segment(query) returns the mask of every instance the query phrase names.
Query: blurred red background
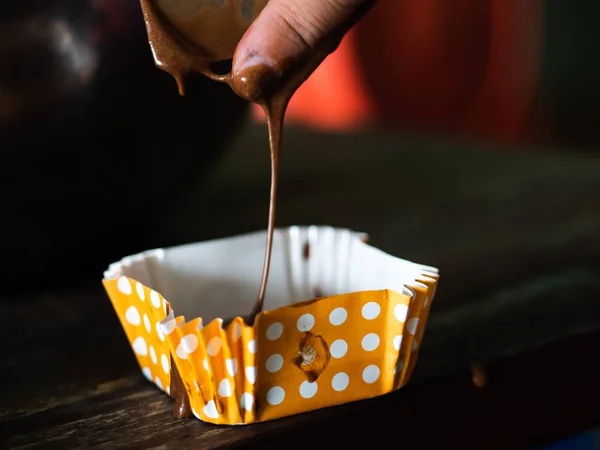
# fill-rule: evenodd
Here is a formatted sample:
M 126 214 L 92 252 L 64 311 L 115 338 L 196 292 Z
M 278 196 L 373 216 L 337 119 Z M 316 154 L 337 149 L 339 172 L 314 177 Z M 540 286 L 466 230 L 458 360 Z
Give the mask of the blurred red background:
M 386 124 L 401 128 L 484 137 L 496 141 L 551 140 L 556 127 L 551 124 L 551 104 L 544 104 L 540 96 L 543 45 L 552 46 L 546 32 L 555 28 L 545 14 L 545 7 L 554 2 L 539 0 L 379 0 L 375 7 L 347 36 L 338 50 L 330 56 L 297 93 L 290 104 L 288 121 L 328 130 L 353 130 L 363 126 Z M 553 14 L 565 22 L 563 37 L 567 34 L 568 17 L 560 12 L 560 5 L 554 5 Z M 254 108 L 254 117 L 264 120 L 261 110 Z M 583 16 L 579 16 L 579 26 L 584 26 Z

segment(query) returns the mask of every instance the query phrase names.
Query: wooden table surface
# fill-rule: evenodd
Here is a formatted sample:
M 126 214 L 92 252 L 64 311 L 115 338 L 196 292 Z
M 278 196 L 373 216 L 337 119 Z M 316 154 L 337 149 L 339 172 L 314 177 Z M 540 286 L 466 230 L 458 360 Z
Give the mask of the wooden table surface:
M 41 292 L 24 291 L 0 303 L 0 322 L 4 344 L 1 355 L 0 448 L 235 448 L 258 445 L 262 448 L 328 448 L 336 445 L 373 446 L 379 438 L 407 445 L 460 444 L 462 448 L 524 448 L 600 423 L 600 389 L 595 388 L 600 372 L 594 361 L 600 342 L 600 158 L 526 149 L 505 148 L 402 136 L 382 131 L 346 136 L 324 135 L 290 129 L 282 165 L 278 225 L 325 224 L 352 228 L 370 233 L 371 243 L 393 254 L 441 268 L 441 281 L 413 379 L 402 391 L 378 398 L 258 425 L 231 428 L 204 424 L 195 419 L 178 421 L 171 418 L 172 400 L 148 383 L 140 372 L 113 309 L 100 284 L 101 273 L 70 281 L 69 286 Z M 241 134 L 214 174 L 153 224 L 159 245 L 172 245 L 265 227 L 269 173 L 264 128 L 250 127 Z M 476 388 L 469 369 L 473 362 L 485 366 L 487 386 Z

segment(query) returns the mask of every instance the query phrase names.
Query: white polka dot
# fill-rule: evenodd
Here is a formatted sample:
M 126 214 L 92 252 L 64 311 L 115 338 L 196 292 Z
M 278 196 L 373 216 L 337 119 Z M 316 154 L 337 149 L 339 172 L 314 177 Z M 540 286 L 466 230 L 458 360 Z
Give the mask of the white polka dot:
M 372 351 L 376 349 L 379 345 L 380 341 L 380 339 L 378 335 L 374 333 L 370 333 L 370 334 L 365 335 L 362 340 L 362 348 L 367 351 Z
M 144 314 L 143 319 L 146 330 L 149 334 L 151 331 L 151 324 L 149 318 L 147 314 Z
M 157 356 L 155 351 L 152 345 L 151 344 L 149 348 L 150 352 L 150 356 L 153 363 L 153 364 L 157 364 Z
M 237 323 L 235 323 L 232 330 L 232 337 L 234 342 L 238 341 L 241 338 L 242 334 L 242 329 L 241 324 Z
M 143 285 L 141 283 L 137 282 L 136 285 L 136 292 L 138 296 L 138 297 L 141 301 L 145 301 L 145 293 Z
M 241 406 L 246 410 L 248 411 L 252 411 L 252 407 L 254 402 L 254 397 L 249 393 L 243 393 L 241 397 L 240 402 Z
M 314 396 L 317 392 L 318 388 L 317 382 L 312 382 L 304 381 L 300 386 L 299 392 L 302 397 L 308 399 L 314 397 Z
M 156 291 L 152 290 L 150 293 L 150 299 L 152 304 L 155 308 L 159 308 L 160 306 L 160 297 L 158 293 Z
M 121 277 L 120 277 L 117 283 L 117 287 L 120 292 L 126 295 L 131 295 L 132 293 L 132 288 L 130 283 L 127 277 L 123 276 Z
M 159 322 L 157 322 L 155 326 L 156 331 L 158 336 L 160 340 L 164 342 L 165 338 L 164 334 L 161 328 L 162 328 Z
M 419 319 L 417 318 L 411 318 L 406 324 L 407 330 L 410 334 L 414 336 L 416 333 L 418 327 Z
M 315 321 L 313 315 L 309 314 L 304 314 L 299 318 L 297 322 L 297 326 L 298 330 L 302 332 L 306 332 L 312 329 L 314 325 Z
M 126 311 L 125 316 L 126 320 L 131 324 L 136 326 L 141 324 L 141 318 L 138 309 L 134 306 L 130 306 Z
M 405 322 L 408 312 L 408 306 L 407 306 L 403 304 L 399 304 L 394 307 L 394 312 L 396 319 L 400 322 Z
M 176 350 L 176 355 L 181 359 L 187 359 L 189 354 L 193 353 L 196 349 L 198 345 L 198 339 L 196 335 L 192 334 L 189 334 L 181 338 L 180 342 Z
M 160 389 L 164 390 L 161 380 L 157 375 L 155 378 L 155 383 Z
M 418 343 L 416 339 L 414 339 L 411 346 L 411 352 L 413 352 L 417 351 L 418 347 Z
M 283 325 L 279 322 L 275 322 L 269 326 L 266 332 L 266 336 L 268 340 L 273 341 L 278 339 L 282 335 L 283 331 Z
M 393 343 L 395 350 L 399 351 L 401 346 L 402 340 L 402 335 L 398 335 L 393 338 Z
M 371 384 L 378 380 L 378 379 L 380 375 L 380 369 L 375 365 L 368 365 L 363 371 L 362 377 L 365 382 L 369 384 Z
M 332 357 L 337 358 L 335 359 L 342 358 L 347 353 L 348 347 L 346 341 L 342 339 L 338 339 L 331 344 L 330 349 L 330 353 Z
M 250 367 L 246 367 L 245 370 L 246 378 L 250 384 L 254 384 L 256 379 L 256 367 L 252 366 L 248 366 Z
M 345 308 L 340 307 L 335 309 L 330 313 L 329 318 L 330 323 L 335 326 L 338 326 L 342 324 L 346 321 L 347 317 L 347 312 Z
M 349 382 L 349 377 L 346 373 L 342 372 L 340 372 L 333 377 L 332 382 L 332 388 L 336 391 L 341 391 L 345 390 L 348 386 Z
M 142 370 L 144 376 L 150 381 L 152 381 L 152 373 L 150 368 L 148 367 L 144 367 Z
M 167 302 L 164 298 L 163 301 L 163 310 L 165 313 L 166 315 L 167 311 Z
M 369 302 L 364 305 L 362 309 L 362 315 L 365 319 L 370 320 L 372 320 L 378 317 L 380 313 L 381 309 L 379 304 L 375 302 Z
M 251 340 L 248 344 L 248 350 L 251 354 L 255 354 L 256 352 L 256 344 L 255 340 Z
M 146 356 L 148 353 L 148 351 L 145 339 L 141 336 L 139 336 L 133 341 L 132 345 L 134 352 L 138 355 L 142 356 Z
M 267 402 L 271 405 L 276 406 L 282 403 L 285 397 L 285 393 L 284 389 L 278 386 L 275 386 L 270 389 L 267 393 Z
M 210 400 L 204 407 L 203 410 L 204 414 L 208 417 L 213 419 L 217 419 L 219 417 L 219 413 L 216 407 L 214 400 Z
M 210 356 L 214 356 L 218 354 L 220 351 L 222 347 L 222 341 L 220 337 L 213 337 L 210 341 L 207 347 L 207 351 Z
M 164 334 L 169 335 L 174 331 L 177 325 L 176 319 L 172 319 L 161 325 L 161 329 Z
M 274 355 L 269 356 L 266 361 L 266 368 L 269 372 L 273 373 L 277 372 L 282 368 L 283 364 L 283 358 L 282 356 L 278 354 L 274 354 Z
M 162 354 L 161 359 L 161 363 L 163 371 L 167 374 L 169 373 L 169 360 L 166 354 Z
M 171 386 L 167 386 L 166 390 L 169 395 L 170 395 L 171 392 L 170 387 Z
M 425 300 L 424 301 L 423 307 L 427 307 L 427 306 L 429 302 L 429 296 L 426 296 Z
M 202 419 L 199 414 L 196 410 L 192 408 L 192 411 L 195 417 L 201 420 L 202 420 Z
M 234 359 L 226 359 L 226 367 L 227 371 L 230 376 L 235 376 L 237 372 L 238 368 L 237 361 Z
M 208 359 L 207 361 L 206 357 L 203 362 L 203 366 L 208 372 L 209 370 Z
M 224 378 L 220 383 L 218 387 L 218 394 L 222 397 L 230 397 L 232 394 L 231 384 L 227 378 Z

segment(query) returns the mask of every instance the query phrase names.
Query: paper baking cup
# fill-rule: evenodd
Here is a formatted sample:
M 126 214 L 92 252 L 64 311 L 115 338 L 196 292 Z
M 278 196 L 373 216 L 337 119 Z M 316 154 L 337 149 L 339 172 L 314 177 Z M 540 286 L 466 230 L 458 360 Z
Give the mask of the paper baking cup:
M 202 421 L 218 424 L 247 424 L 265 421 L 389 393 L 403 386 L 413 371 L 438 279 L 437 269 L 393 257 L 367 244 L 366 235 L 343 229 L 311 226 L 275 230 L 271 268 L 264 309 L 251 327 L 242 319 L 252 310 L 259 288 L 265 248 L 266 231 L 137 254 L 111 265 L 105 273 L 103 283 L 117 313 L 144 375 L 159 388 L 170 394 L 171 360 L 175 363 L 185 387 L 194 415 Z

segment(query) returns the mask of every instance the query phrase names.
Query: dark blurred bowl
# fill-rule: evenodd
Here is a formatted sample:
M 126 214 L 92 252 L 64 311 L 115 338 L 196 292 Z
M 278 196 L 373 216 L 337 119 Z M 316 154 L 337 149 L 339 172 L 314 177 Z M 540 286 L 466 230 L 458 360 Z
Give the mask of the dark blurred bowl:
M 155 244 L 150 237 L 156 220 L 167 214 L 170 201 L 186 190 L 192 181 L 205 177 L 243 117 L 246 105 L 226 87 L 199 76 L 189 77 L 187 97 L 179 98 L 174 80 L 154 66 L 138 1 L 100 0 L 34 0 L 27 2 L 4 2 L 0 7 L 0 144 L 3 162 L 0 166 L 0 196 L 3 216 L 0 228 L 0 259 L 3 267 L 11 267 L 10 281 L 20 283 L 23 279 L 42 281 L 81 267 L 104 267 L 108 260 Z

